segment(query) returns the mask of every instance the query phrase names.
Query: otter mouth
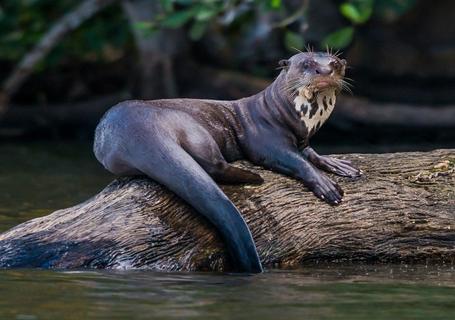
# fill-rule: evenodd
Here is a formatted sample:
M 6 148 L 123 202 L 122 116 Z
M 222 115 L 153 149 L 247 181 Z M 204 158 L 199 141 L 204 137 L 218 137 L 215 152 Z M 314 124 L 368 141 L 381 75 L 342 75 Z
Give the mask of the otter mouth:
M 339 84 L 335 81 L 330 79 L 318 79 L 313 81 L 308 85 L 301 87 L 297 90 L 297 94 L 306 98 L 307 99 L 311 99 L 316 95 L 323 92 L 332 91 L 336 91 L 340 89 L 340 88 Z
M 321 80 L 323 81 L 320 81 L 315 84 L 314 85 L 315 89 L 320 90 L 331 88 L 335 87 L 334 86 L 332 82 Z
M 317 79 L 313 80 L 311 84 L 310 83 L 309 88 L 316 92 L 321 91 L 337 89 L 339 89 L 339 85 L 335 80 L 328 78 L 323 78 L 321 79 Z

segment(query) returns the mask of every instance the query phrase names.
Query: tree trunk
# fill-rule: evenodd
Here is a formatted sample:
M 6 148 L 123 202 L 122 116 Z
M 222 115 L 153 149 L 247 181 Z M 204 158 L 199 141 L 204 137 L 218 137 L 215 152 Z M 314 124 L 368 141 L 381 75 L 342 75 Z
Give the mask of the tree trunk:
M 163 29 L 157 30 L 152 34 L 148 34 L 139 28 L 137 24 L 145 22 L 150 23 L 155 22 L 159 16 L 163 11 L 159 1 L 139 0 L 123 0 L 122 5 L 127 16 L 130 22 L 132 32 L 134 36 L 138 52 L 139 60 L 137 67 L 139 75 L 134 94 L 140 98 L 145 99 L 167 98 L 176 97 L 178 93 L 176 79 L 174 78 L 175 68 L 174 61 L 179 53 L 184 50 L 186 40 L 181 30 Z
M 351 160 L 365 172 L 360 180 L 337 179 L 345 191 L 344 201 L 340 206 L 332 207 L 318 200 L 298 181 L 242 162 L 236 165 L 249 168 L 263 176 L 265 183 L 259 186 L 222 186 L 226 193 L 242 212 L 252 232 L 263 264 L 267 267 L 290 267 L 305 263 L 350 261 L 381 262 L 426 262 L 453 263 L 455 256 L 455 150 L 439 150 L 427 153 L 367 154 L 355 154 L 339 156 Z M 148 268 L 158 270 L 231 270 L 222 242 L 211 225 L 169 191 L 148 179 L 139 177 L 117 179 L 97 195 L 83 203 L 22 224 L 0 235 L 0 267 L 111 268 Z

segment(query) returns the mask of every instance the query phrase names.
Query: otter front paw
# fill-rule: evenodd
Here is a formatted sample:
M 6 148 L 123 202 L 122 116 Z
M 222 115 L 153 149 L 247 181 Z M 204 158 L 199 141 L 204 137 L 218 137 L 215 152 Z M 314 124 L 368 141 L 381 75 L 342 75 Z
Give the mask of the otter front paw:
M 332 205 L 337 205 L 341 203 L 344 193 L 341 187 L 335 182 L 321 173 L 314 177 L 309 182 L 304 182 L 307 187 L 319 198 Z
M 360 178 L 362 174 L 361 170 L 353 166 L 351 162 L 347 160 L 337 159 L 338 158 L 333 158 L 326 156 L 319 156 L 315 164 L 318 168 L 337 175 L 354 179 Z

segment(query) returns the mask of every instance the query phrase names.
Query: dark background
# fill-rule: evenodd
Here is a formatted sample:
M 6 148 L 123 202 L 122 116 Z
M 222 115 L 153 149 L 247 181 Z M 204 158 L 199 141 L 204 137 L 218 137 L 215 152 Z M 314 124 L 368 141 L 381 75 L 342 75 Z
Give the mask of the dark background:
M 81 140 L 89 145 L 96 124 L 105 110 L 120 100 L 131 98 L 147 99 L 181 97 L 236 99 L 259 91 L 277 76 L 277 61 L 309 46 L 317 50 L 340 49 L 350 65 L 347 76 L 352 79 L 353 95 L 347 93 L 340 99 L 333 116 L 316 137 L 314 143 L 331 152 L 366 151 L 425 150 L 443 147 L 455 147 L 455 2 L 447 0 L 426 1 L 422 0 L 303 1 L 281 0 L 241 1 L 135 0 L 128 1 L 90 0 L 83 1 L 17 0 L 1 0 L 0 5 L 0 80 L 4 82 L 0 95 L 0 142 Z M 38 55 L 43 56 L 30 65 L 23 61 Z M 14 73 L 22 78 L 11 85 Z M 48 36 L 60 30 L 58 37 Z

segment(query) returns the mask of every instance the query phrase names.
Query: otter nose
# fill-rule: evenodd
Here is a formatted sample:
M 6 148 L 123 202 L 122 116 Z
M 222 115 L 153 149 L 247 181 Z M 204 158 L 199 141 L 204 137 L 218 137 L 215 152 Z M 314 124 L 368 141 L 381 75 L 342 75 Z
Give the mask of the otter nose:
M 329 75 L 333 72 L 333 68 L 332 67 L 328 65 L 328 66 L 319 65 L 319 66 L 315 68 L 315 73 L 319 75 Z

